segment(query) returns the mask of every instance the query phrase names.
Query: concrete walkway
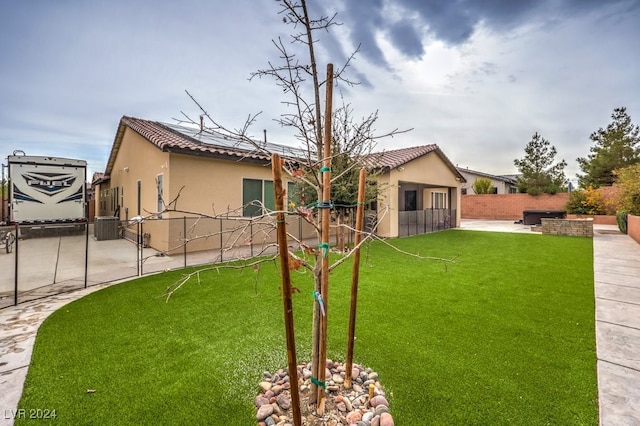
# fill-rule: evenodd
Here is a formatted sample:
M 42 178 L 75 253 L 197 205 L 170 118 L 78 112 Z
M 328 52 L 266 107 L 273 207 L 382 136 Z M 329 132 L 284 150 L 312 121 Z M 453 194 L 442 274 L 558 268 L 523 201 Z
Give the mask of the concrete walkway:
M 595 226 L 594 239 L 594 272 L 596 303 L 596 328 L 598 380 L 600 415 L 600 425 L 607 426 L 640 425 L 640 246 L 628 236 L 618 233 L 616 226 Z M 16 408 L 21 396 L 38 328 L 47 316 L 69 302 L 106 287 L 111 283 L 24 303 L 17 306 L 0 310 L 0 425 L 11 425 L 16 414 Z M 531 232 L 529 227 L 506 221 L 470 221 L 464 220 L 461 229 L 522 233 Z
M 628 236 L 621 234 L 602 233 L 597 230 L 594 236 L 594 270 L 596 305 L 596 332 L 598 367 L 598 380 L 601 425 L 640 425 L 640 245 Z

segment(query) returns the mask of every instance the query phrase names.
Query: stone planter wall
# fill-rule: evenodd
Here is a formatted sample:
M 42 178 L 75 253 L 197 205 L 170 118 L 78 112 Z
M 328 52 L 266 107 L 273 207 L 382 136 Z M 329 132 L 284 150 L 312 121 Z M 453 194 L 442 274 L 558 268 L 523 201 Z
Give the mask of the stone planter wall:
M 568 214 L 566 219 L 593 219 L 593 223 L 596 225 L 617 225 L 617 220 L 615 215 L 586 215 Z
M 550 219 L 542 218 L 542 234 L 551 235 L 561 235 L 587 237 L 593 237 L 593 220 L 591 219 L 572 220 L 568 219 Z

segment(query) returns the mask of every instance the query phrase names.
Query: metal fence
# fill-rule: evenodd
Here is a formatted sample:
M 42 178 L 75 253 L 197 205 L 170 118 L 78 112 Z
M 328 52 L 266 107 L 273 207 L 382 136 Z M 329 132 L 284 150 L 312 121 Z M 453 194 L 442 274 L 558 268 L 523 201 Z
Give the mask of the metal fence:
M 179 217 L 181 218 L 147 220 L 139 223 L 122 222 L 114 218 L 97 218 L 94 224 L 30 226 L 0 226 L 0 237 L 11 235 L 15 237 L 9 250 L 0 244 L 0 309 L 28 301 L 109 282 L 113 282 L 163 271 L 249 258 L 277 252 L 276 235 L 273 224 L 265 221 L 249 221 L 245 218 L 215 218 Z M 309 245 L 317 244 L 317 238 L 312 227 L 299 217 L 292 217 L 287 220 L 289 233 L 299 240 L 306 240 Z M 346 232 L 344 236 L 345 243 L 353 243 L 354 236 L 352 232 Z M 330 242 L 335 243 L 338 236 L 334 233 Z M 346 225 L 353 226 L 350 220 Z
M 441 230 L 449 229 L 455 227 L 456 219 L 456 210 L 450 209 L 425 209 L 427 210 L 407 211 L 398 212 L 399 220 L 398 235 L 401 237 L 428 233 Z
M 184 217 L 147 220 L 139 223 L 123 222 L 111 217 L 97 218 L 95 224 L 0 226 L 0 309 L 32 300 L 104 283 L 118 281 L 163 271 L 249 258 L 277 253 L 276 234 L 272 222 L 235 217 L 221 218 Z M 456 211 L 448 209 L 431 209 L 427 210 L 399 212 L 399 236 L 411 236 L 455 227 Z M 300 217 L 292 216 L 287 219 L 288 231 L 293 237 L 310 245 L 317 244 L 317 237 L 313 228 Z M 342 240 L 347 244 L 353 243 L 354 233 L 349 229 L 354 227 L 355 215 L 350 214 L 344 220 Z M 375 212 L 369 212 L 365 231 L 371 232 L 375 221 Z M 330 243 L 335 244 L 338 240 L 338 227 L 334 217 Z

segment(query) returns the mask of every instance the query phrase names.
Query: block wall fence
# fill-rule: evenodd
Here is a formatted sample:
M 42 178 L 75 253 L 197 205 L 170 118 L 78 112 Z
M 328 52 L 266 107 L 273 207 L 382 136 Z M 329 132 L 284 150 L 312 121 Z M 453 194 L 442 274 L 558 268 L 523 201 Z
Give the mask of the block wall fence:
M 627 231 L 628 235 L 632 238 L 638 243 L 640 244 L 640 216 L 629 215 L 627 216 L 628 222 L 628 227 Z
M 566 210 L 566 206 L 569 200 L 569 193 L 559 193 L 554 195 L 544 194 L 533 196 L 526 194 L 499 194 L 461 195 L 461 218 L 466 219 L 507 220 L 516 220 L 523 219 L 523 210 Z

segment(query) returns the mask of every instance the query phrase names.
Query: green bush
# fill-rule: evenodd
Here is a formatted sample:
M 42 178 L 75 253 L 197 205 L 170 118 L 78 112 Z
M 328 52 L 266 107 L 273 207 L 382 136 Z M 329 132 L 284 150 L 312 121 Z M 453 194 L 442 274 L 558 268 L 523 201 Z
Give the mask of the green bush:
M 627 234 L 627 218 L 628 212 L 624 210 L 623 210 L 616 212 L 616 217 L 618 226 L 620 231 L 624 234 Z
M 589 214 L 586 201 L 586 195 L 584 191 L 578 190 L 574 190 L 570 195 L 569 200 L 566 206 L 566 209 L 569 214 Z
M 493 185 L 491 179 L 485 178 L 477 178 L 472 185 L 473 190 L 477 194 L 491 194 L 495 193 Z

